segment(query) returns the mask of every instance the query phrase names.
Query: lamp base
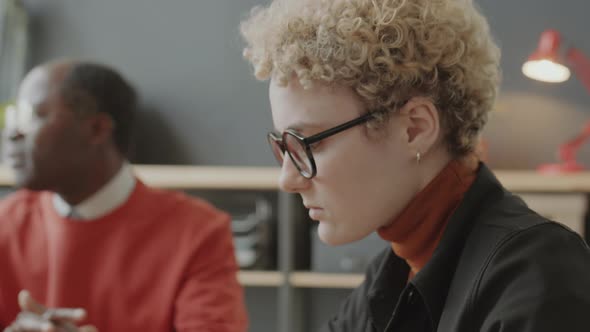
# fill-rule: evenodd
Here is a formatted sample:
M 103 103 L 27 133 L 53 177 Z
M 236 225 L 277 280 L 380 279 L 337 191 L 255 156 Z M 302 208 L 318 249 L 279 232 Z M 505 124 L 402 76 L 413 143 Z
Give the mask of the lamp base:
M 538 172 L 544 174 L 555 174 L 574 173 L 584 171 L 585 167 L 580 164 L 576 162 L 567 162 L 569 163 L 553 164 L 544 164 L 540 165 L 537 169 Z

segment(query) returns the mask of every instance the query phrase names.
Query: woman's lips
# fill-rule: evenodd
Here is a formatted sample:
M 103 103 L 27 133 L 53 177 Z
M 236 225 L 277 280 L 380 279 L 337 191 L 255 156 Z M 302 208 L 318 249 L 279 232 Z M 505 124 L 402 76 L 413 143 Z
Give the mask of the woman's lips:
M 310 218 L 313 220 L 319 221 L 321 218 L 323 214 L 323 209 L 318 207 L 308 207 L 309 211 L 308 213 Z

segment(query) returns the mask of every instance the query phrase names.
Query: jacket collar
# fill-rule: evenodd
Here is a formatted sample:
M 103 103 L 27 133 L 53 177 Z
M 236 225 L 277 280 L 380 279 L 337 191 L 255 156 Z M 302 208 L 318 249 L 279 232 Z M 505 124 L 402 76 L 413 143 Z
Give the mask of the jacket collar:
M 423 268 L 410 282 L 416 289 L 422 298 L 431 319 L 431 324 L 436 331 L 443 309 L 449 288 L 465 242 L 481 210 L 483 203 L 502 195 L 503 187 L 485 164 L 480 163 L 476 178 L 473 184 L 465 194 L 464 198 L 451 217 L 438 246 L 429 262 Z M 375 325 L 379 331 L 384 331 L 399 298 L 407 284 L 409 268 L 405 262 L 391 251 L 386 257 L 378 272 L 378 276 L 373 283 L 369 295 L 369 308 Z
M 377 271 L 375 279 L 369 289 L 368 297 L 369 311 L 377 331 L 385 331 L 393 312 L 402 293 L 407 284 L 407 280 L 410 268 L 406 261 L 399 257 L 389 248 L 388 252 L 383 260 L 381 265 Z

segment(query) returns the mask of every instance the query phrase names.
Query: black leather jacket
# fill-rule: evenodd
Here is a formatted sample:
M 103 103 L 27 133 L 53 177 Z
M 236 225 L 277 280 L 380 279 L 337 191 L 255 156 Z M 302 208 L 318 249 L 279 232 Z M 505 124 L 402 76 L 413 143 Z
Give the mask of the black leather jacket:
M 322 331 L 389 332 L 455 331 L 459 332 L 586 332 L 590 331 L 590 250 L 578 235 L 565 227 L 544 218 L 527 208 L 522 200 L 504 189 L 486 166 L 481 163 L 476 179 L 450 220 L 438 247 L 427 265 L 408 283 L 407 279 L 409 268 L 405 262 L 394 254 L 390 248 L 377 256 L 367 271 L 365 282 L 355 290 L 341 307 L 339 313 L 326 324 Z

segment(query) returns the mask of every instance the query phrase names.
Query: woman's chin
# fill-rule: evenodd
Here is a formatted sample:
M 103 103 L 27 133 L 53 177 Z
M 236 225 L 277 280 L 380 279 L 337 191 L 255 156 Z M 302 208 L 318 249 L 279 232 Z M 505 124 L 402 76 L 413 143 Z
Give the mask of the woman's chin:
M 353 233 L 348 232 L 344 231 L 340 228 L 332 223 L 324 221 L 320 221 L 318 227 L 318 235 L 321 241 L 326 244 L 331 246 L 335 246 L 347 244 L 359 240 L 363 238 L 362 236 L 357 236 Z

